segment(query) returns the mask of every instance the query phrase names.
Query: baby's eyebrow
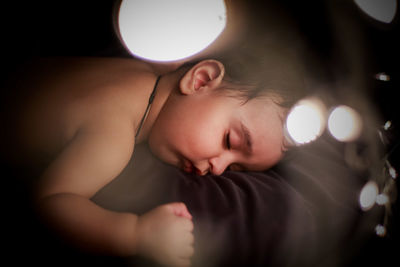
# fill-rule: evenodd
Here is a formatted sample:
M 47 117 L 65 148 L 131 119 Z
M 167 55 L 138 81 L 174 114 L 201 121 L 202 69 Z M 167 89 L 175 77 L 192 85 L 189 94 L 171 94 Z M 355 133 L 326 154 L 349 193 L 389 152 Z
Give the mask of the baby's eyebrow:
M 248 155 L 252 153 L 252 140 L 249 129 L 241 122 L 241 129 L 244 137 L 244 141 Z

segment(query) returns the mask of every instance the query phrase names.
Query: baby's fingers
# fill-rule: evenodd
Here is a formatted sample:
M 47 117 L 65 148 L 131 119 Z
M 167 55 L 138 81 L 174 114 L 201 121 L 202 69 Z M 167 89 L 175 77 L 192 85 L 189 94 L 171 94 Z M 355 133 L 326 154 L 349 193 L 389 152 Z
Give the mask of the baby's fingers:
M 192 232 L 194 228 L 194 225 L 192 221 L 184 218 L 183 217 L 181 221 L 182 227 L 182 229 L 186 231 Z
M 188 233 L 185 234 L 182 239 L 183 240 L 183 244 L 188 245 L 193 245 L 194 243 L 194 236 L 193 234 L 188 232 Z
M 185 233 L 181 238 L 181 242 L 179 250 L 179 257 L 185 259 L 190 259 L 194 254 L 194 237 L 192 233 Z
M 191 220 L 192 218 L 192 216 L 188 210 L 185 204 L 181 202 L 173 202 L 175 203 L 170 203 L 165 205 L 177 216 L 185 218 Z
M 186 247 L 182 249 L 180 257 L 183 259 L 190 259 L 194 254 L 194 250 L 193 246 L 186 246 Z

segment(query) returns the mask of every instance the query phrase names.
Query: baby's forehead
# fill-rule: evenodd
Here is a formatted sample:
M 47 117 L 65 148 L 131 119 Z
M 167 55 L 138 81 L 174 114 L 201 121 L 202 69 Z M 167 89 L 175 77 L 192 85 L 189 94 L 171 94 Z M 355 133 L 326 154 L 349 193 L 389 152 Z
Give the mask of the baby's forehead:
M 286 108 L 280 104 L 283 104 L 284 100 L 283 96 L 279 95 L 278 93 L 267 90 L 256 91 L 250 88 L 250 89 L 245 86 L 242 87 L 239 87 L 242 89 L 229 89 L 222 90 L 222 93 L 226 95 L 226 96 L 233 97 L 240 100 L 240 102 L 241 100 L 243 105 L 248 103 L 249 102 L 262 102 L 266 105 L 270 105 L 275 104 L 280 106 L 284 109 Z
M 277 133 L 276 129 L 282 130 L 288 112 L 287 108 L 281 106 L 270 98 L 255 98 L 251 99 L 245 103 L 237 110 L 240 114 L 242 122 L 245 124 L 249 124 L 249 128 L 259 129 L 263 129 L 268 132 Z
M 285 118 L 289 110 L 290 109 L 281 105 L 282 101 L 281 98 L 274 95 L 261 95 L 250 99 L 247 99 L 244 103 L 243 101 L 243 106 L 256 111 L 259 111 L 261 116 L 264 114 L 266 116 L 274 114 L 278 115 L 282 120 Z

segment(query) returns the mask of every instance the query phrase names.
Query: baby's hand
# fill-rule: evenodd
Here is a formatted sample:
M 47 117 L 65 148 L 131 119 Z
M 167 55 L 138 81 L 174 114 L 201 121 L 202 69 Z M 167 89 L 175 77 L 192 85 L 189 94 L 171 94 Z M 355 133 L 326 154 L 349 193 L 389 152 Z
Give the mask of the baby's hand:
M 151 258 L 160 263 L 167 266 L 177 266 L 181 267 L 190 266 L 190 259 L 194 252 L 193 243 L 194 242 L 192 217 L 183 203 L 170 203 L 158 207 L 139 217 L 136 230 L 137 236 L 137 249 L 138 253 Z

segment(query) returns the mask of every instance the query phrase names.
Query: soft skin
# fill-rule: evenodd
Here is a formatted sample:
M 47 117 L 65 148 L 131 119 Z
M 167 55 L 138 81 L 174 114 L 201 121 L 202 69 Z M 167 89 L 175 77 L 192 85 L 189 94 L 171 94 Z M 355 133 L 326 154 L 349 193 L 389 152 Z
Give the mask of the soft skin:
M 282 119 L 285 111 L 270 97 L 260 97 L 245 102 L 240 98 L 219 89 L 223 85 L 224 67 L 219 61 L 207 60 L 199 63 L 189 70 L 181 79 L 177 89 L 171 93 L 153 125 L 148 140 L 153 153 L 166 162 L 179 167 L 188 172 L 194 171 L 201 175 L 208 173 L 219 175 L 228 167 L 235 170 L 263 170 L 269 168 L 280 160 L 283 154 L 284 146 L 284 140 L 282 130 Z
M 11 159 L 39 165 L 47 162 L 37 186 L 36 199 L 38 208 L 46 222 L 73 243 L 85 249 L 103 253 L 127 256 L 141 254 L 167 266 L 189 266 L 193 252 L 193 227 L 192 216 L 183 203 L 170 203 L 156 208 L 140 216 L 135 214 L 110 211 L 95 204 L 91 199 L 97 192 L 120 174 L 130 160 L 136 144 L 148 141 L 153 153 L 163 160 L 188 172 L 221 174 L 228 167 L 238 170 L 261 170 L 272 166 L 282 157 L 284 144 L 282 129 L 282 119 L 285 110 L 277 104 L 278 98 L 266 95 L 246 102 L 234 93 L 224 90 L 224 65 L 216 60 L 204 60 L 191 67 L 184 67 L 162 76 L 156 89 L 156 96 L 141 130 L 136 138 L 138 126 L 145 112 L 149 98 L 158 76 L 148 64 L 136 60 L 103 58 L 66 59 L 58 65 L 51 61 L 47 61 L 31 75 L 31 79 L 21 82 L 24 88 L 30 88 L 23 98 L 16 94 L 17 112 L 8 111 L 13 119 L 15 134 L 2 138 Z
M 77 247 L 98 253 L 125 256 L 140 254 L 149 257 L 153 260 L 167 266 L 189 266 L 193 251 L 193 224 L 191 215 L 184 203 L 168 203 L 140 216 L 135 214 L 106 210 L 90 200 L 98 191 L 119 175 L 131 158 L 135 144 L 144 141 L 146 136 L 141 134 L 135 141 L 135 135 L 157 77 L 150 66 L 140 61 L 114 58 L 86 58 L 60 59 L 47 59 L 36 65 L 24 74 L 27 78 L 18 78 L 22 89 L 9 99 L 10 107 L 6 113 L 11 122 L 8 130 L 10 134 L 1 138 L 9 161 L 14 165 L 41 166 L 36 169 L 40 176 L 36 184 L 35 197 L 38 211 L 42 216 L 44 222 Z M 150 121 L 146 120 L 145 129 Z M 160 94 L 156 102 L 162 99 Z

